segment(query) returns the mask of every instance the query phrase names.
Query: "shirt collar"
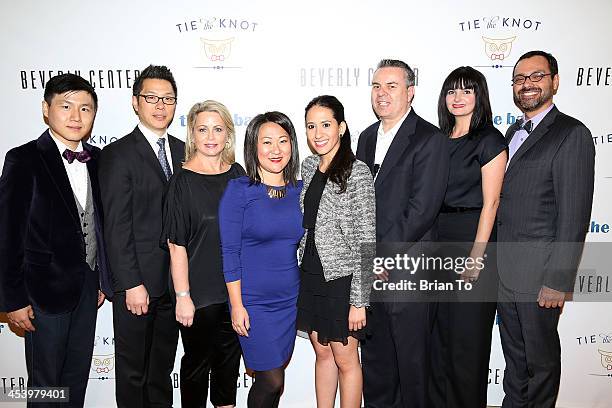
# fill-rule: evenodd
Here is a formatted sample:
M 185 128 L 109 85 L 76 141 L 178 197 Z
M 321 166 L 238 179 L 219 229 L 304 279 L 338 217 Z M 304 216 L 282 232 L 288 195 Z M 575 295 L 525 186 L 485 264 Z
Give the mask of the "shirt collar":
M 382 120 L 380 122 L 377 134 L 379 136 L 389 136 L 394 137 L 397 132 L 411 111 L 411 106 L 403 116 L 389 131 L 385 132 L 384 132 Z
M 145 137 L 152 145 L 156 145 L 157 141 L 159 138 L 163 138 L 167 139 L 168 135 L 166 130 L 162 136 L 157 135 L 156 133 L 152 131 L 142 124 L 142 122 L 139 122 L 138 127 L 139 129 Z
M 67 146 L 61 141 L 56 137 L 51 129 L 49 129 L 49 133 L 51 136 L 52 140 L 56 143 L 59 153 L 62 154 L 66 149 L 71 150 L 73 150 L 71 148 Z M 79 141 L 77 148 L 74 151 L 78 152 L 83 150 L 83 146 L 82 141 Z
M 551 104 L 546 110 L 529 119 L 532 123 L 532 132 L 548 113 L 552 110 L 555 105 Z

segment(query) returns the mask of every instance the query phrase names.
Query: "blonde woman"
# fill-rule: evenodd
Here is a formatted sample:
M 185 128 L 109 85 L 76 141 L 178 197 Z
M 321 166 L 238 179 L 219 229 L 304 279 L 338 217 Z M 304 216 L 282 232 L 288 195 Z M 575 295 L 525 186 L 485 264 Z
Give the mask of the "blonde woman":
M 162 239 L 168 246 L 170 251 L 172 280 L 176 297 L 176 319 L 180 324 L 181 336 L 185 353 L 181 360 L 180 377 L 181 403 L 183 407 L 198 407 L 206 405 L 210 375 L 210 401 L 216 407 L 235 407 L 237 381 L 240 358 L 240 347 L 237 336 L 232 327 L 227 301 L 228 297 L 222 270 L 218 220 L 218 209 L 220 200 L 229 181 L 245 174 L 244 170 L 234 159 L 235 134 L 231 115 L 223 104 L 210 100 L 194 104 L 189 113 L 187 121 L 188 128 L 183 168 L 172 177 L 165 200 L 163 216 L 163 232 Z

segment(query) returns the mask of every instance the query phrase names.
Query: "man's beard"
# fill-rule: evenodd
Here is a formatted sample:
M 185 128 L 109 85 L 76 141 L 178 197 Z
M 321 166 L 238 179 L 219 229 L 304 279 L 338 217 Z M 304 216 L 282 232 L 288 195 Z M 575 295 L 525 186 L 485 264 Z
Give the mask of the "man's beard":
M 513 95 L 514 101 L 517 106 L 524 112 L 531 112 L 536 110 L 552 99 L 553 95 L 549 89 L 548 91 L 537 87 L 532 87 L 530 88 L 523 88 Z M 520 94 L 531 91 L 536 91 L 540 92 L 539 96 L 533 98 L 525 99 L 521 99 Z

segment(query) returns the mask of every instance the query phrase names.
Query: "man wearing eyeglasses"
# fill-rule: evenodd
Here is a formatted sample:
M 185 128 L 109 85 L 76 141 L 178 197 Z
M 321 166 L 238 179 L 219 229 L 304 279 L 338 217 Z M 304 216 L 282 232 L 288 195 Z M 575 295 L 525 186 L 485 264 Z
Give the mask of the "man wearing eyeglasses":
M 500 277 L 500 290 L 498 308 L 501 339 L 506 363 L 503 407 L 554 407 L 559 388 L 561 367 L 560 358 L 561 349 L 557 328 L 561 310 L 568 293 L 573 291 L 578 266 L 589 222 L 593 195 L 595 150 L 590 131 L 579 121 L 559 111 L 552 102 L 559 86 L 558 64 L 551 54 L 541 51 L 531 51 L 521 56 L 515 66 L 512 79 L 514 102 L 524 115 L 522 119 L 509 128 L 506 136 L 509 146 L 509 158 L 498 211 L 498 266 Z
M 168 67 L 151 65 L 142 71 L 133 86 L 132 106 L 140 121 L 131 133 L 104 148 L 100 160 L 100 182 L 105 220 L 105 236 L 114 285 L 113 318 L 115 349 L 116 400 L 118 407 L 172 407 L 173 396 L 170 376 L 174 363 L 178 334 L 178 329 L 169 292 L 169 256 L 160 246 L 163 194 L 168 181 L 172 174 L 181 168 L 184 150 L 184 143 L 166 132 L 175 114 L 177 91 L 175 80 Z

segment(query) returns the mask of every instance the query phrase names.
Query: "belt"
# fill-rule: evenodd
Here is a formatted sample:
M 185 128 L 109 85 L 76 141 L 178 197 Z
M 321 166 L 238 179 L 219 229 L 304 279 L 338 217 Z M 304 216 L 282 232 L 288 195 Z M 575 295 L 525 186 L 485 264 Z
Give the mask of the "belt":
M 443 205 L 441 209 L 440 210 L 441 213 L 458 213 L 467 212 L 480 211 L 483 209 L 480 207 L 454 207 Z

